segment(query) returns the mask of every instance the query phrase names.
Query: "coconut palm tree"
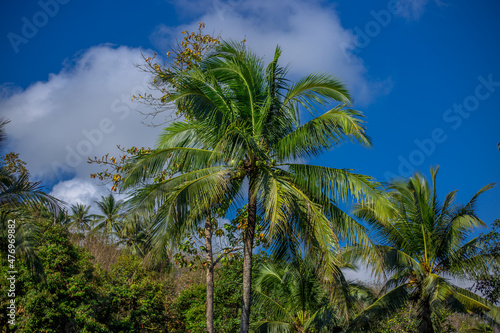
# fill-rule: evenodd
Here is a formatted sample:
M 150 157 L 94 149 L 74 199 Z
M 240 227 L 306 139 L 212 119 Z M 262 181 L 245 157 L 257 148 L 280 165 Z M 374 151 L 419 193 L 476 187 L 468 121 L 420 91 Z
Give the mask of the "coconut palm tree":
M 70 228 L 74 228 L 81 232 L 88 231 L 92 229 L 94 219 L 94 215 L 88 213 L 91 207 L 92 206 L 85 205 L 80 203 L 74 204 L 70 206 L 72 213 L 69 217 L 71 221 Z
M 4 117 L 0 117 L 0 146 L 3 145 L 3 144 L 7 137 L 6 134 L 5 127 L 10 121 Z
M 255 323 L 254 332 L 273 332 L 341 332 L 348 323 L 350 318 L 353 313 L 374 300 L 374 292 L 362 284 L 345 280 L 343 274 L 338 274 L 325 283 L 324 273 L 318 258 L 310 252 L 305 254 L 297 253 L 291 262 L 281 262 L 266 264 L 261 268 L 255 281 L 254 295 L 256 306 L 260 307 L 262 311 L 267 314 L 266 320 Z
M 15 241 L 16 255 L 25 259 L 31 267 L 35 267 L 37 260 L 36 256 L 33 250 L 36 244 L 38 229 L 34 222 L 33 216 L 37 213 L 50 213 L 55 219 L 60 211 L 62 202 L 46 193 L 42 187 L 40 182 L 30 182 L 28 172 L 16 172 L 12 170 L 8 170 L 4 165 L 0 165 L 0 172 L 0 243 L 1 251 L 7 255 L 8 227 L 9 223 L 15 226 Z M 0 117 L 0 149 L 6 139 L 5 130 L 5 126 L 10 121 Z M 8 221 L 15 221 L 14 224 Z
M 101 201 L 95 201 L 101 213 L 94 215 L 95 219 L 95 226 L 92 231 L 102 231 L 106 235 L 111 235 L 117 229 L 116 225 L 120 220 L 124 218 L 124 208 L 125 208 L 123 200 L 119 200 L 117 201 L 113 195 L 109 194 L 108 196 L 101 196 Z
M 118 239 L 118 243 L 124 246 L 125 250 L 144 259 L 150 249 L 150 244 L 152 233 L 152 228 L 154 225 L 154 216 L 151 214 L 145 214 L 141 212 L 134 212 L 129 214 L 123 219 L 115 223 L 115 230 L 114 234 Z
M 241 332 L 248 332 L 250 315 L 252 251 L 258 210 L 268 225 L 270 238 L 292 230 L 304 236 L 304 245 L 320 247 L 330 259 L 323 261 L 332 267 L 335 261 L 332 249 L 338 248 L 340 236 L 352 241 L 365 239 L 364 229 L 336 206 L 338 202 L 346 201 L 350 198 L 375 200 L 378 207 L 383 201 L 383 196 L 370 177 L 354 173 L 350 170 L 303 164 L 299 162 L 319 155 L 345 141 L 354 141 L 370 147 L 370 141 L 365 132 L 363 114 L 349 107 L 350 98 L 345 86 L 329 74 L 311 74 L 291 84 L 286 78 L 287 69 L 278 65 L 281 49 L 277 48 L 272 62 L 267 66 L 254 54 L 248 51 L 242 43 L 224 42 L 197 67 L 189 71 L 166 73 L 164 76 L 175 75 L 176 91 L 168 96 L 189 121 L 171 123 L 159 138 L 156 150 L 137 158 L 124 180 L 125 189 L 151 178 L 166 168 L 173 177 L 140 188 L 134 195 L 137 203 L 154 205 L 159 196 L 165 204 L 158 209 L 177 223 L 174 229 L 178 231 L 189 230 L 192 221 L 199 221 L 208 216 L 214 205 L 223 202 L 241 202 L 242 197 L 248 199 L 248 217 L 243 239 L 244 251 L 243 291 Z M 301 124 L 300 110 L 307 110 L 314 119 Z M 330 107 L 329 111 L 322 112 L 323 107 Z
M 71 205 L 71 215 L 68 215 L 67 218 L 68 219 L 67 224 L 68 230 L 74 232 L 75 241 L 79 243 L 83 241 L 87 235 L 91 232 L 95 219 L 95 215 L 89 213 L 91 206 L 86 205 L 79 203 Z
M 456 191 L 449 192 L 441 203 L 436 196 L 436 176 L 439 168 L 431 168 L 432 183 L 430 184 L 424 176 L 417 172 L 408 180 L 394 180 L 388 186 L 389 195 L 394 206 L 393 214 L 388 218 L 377 216 L 375 207 L 369 205 L 359 206 L 354 214 L 366 221 L 379 236 L 380 242 L 371 253 L 361 252 L 359 248 L 350 249 L 354 258 L 362 258 L 374 266 L 374 273 L 378 275 L 385 271 L 390 277 L 383 287 L 379 298 L 353 321 L 352 331 L 358 331 L 370 325 L 371 321 L 381 315 L 387 315 L 406 305 L 409 301 L 415 304 L 420 332 L 435 332 L 432 317 L 439 314 L 444 310 L 461 313 L 482 313 L 495 323 L 500 323 L 500 309 L 483 298 L 452 283 L 451 278 L 463 281 L 471 280 L 475 275 L 488 270 L 489 264 L 496 260 L 495 255 L 481 253 L 482 245 L 479 238 L 470 238 L 476 227 L 486 226 L 476 214 L 475 206 L 480 195 L 494 185 L 485 186 L 475 194 L 466 205 L 456 204 Z

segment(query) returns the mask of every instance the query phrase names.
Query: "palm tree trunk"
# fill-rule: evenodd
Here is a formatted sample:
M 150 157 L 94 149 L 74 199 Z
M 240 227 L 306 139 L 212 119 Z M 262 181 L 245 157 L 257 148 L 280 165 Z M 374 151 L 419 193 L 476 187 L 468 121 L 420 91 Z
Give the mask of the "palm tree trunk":
M 241 318 L 240 333 L 248 333 L 249 331 L 250 312 L 251 302 L 251 286 L 252 264 L 252 254 L 257 215 L 257 198 L 254 189 L 252 178 L 250 178 L 248 209 L 248 220 L 243 239 L 244 245 L 243 281 L 243 288 L 242 311 Z
M 212 243 L 213 227 L 210 214 L 208 214 L 206 218 L 205 229 L 206 255 L 206 317 L 207 331 L 210 333 L 214 332 L 213 322 L 214 314 L 213 307 L 214 285 L 213 276 L 214 278 L 214 271 L 213 256 Z
M 424 300 L 422 306 L 422 316 L 423 316 L 421 325 L 420 330 L 420 332 L 425 333 L 433 333 L 435 332 L 432 324 L 431 313 L 430 305 L 428 300 Z

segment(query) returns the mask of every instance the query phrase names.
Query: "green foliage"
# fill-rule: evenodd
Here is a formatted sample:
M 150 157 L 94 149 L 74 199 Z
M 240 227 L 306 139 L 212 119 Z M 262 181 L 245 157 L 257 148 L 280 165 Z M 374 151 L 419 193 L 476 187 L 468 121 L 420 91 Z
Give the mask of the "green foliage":
M 486 299 L 493 303 L 498 303 L 500 300 L 500 266 L 497 261 L 490 266 L 490 271 L 485 274 L 481 274 L 475 278 L 474 290 L 482 293 Z M 480 239 L 484 244 L 483 254 L 497 258 L 500 256 L 500 219 L 498 219 L 493 222 L 492 229 L 488 234 L 480 236 Z
M 267 66 L 241 43 L 225 42 L 190 70 L 176 70 L 162 78 L 176 89 L 167 100 L 175 103 L 179 112 L 186 115 L 187 121 L 170 123 L 159 138 L 157 147 L 150 153 L 136 156 L 122 183 L 123 189 L 134 189 L 132 203 L 139 209 L 156 209 L 163 218 L 160 231 L 174 241 L 182 239 L 218 204 L 230 201 L 234 209 L 240 198 L 248 195 L 248 219 L 243 237 L 247 263 L 247 271 L 250 266 L 252 246 L 256 236 L 257 212 L 263 216 L 269 241 L 287 240 L 273 244 L 275 250 L 285 252 L 290 244 L 321 248 L 324 252 L 325 267 L 333 270 L 337 260 L 330 249 L 339 249 L 341 238 L 351 241 L 366 241 L 366 230 L 339 208 L 336 203 L 354 198 L 360 201 L 367 199 L 379 206 L 385 203 L 385 197 L 371 177 L 355 174 L 350 170 L 300 164 L 294 162 L 320 155 L 345 141 L 358 142 L 366 146 L 370 145 L 362 113 L 351 108 L 349 94 L 345 86 L 333 76 L 326 74 L 311 74 L 291 84 L 286 78 L 287 69 L 278 65 L 282 50 L 277 46 L 273 59 Z M 250 274 L 245 272 L 242 330 L 246 330 L 250 310 Z M 172 177 L 158 182 L 151 181 L 162 170 L 175 171 Z M 301 109 L 307 110 L 314 118 L 302 125 L 299 114 Z M 243 193 L 244 183 L 247 179 L 249 184 L 248 193 Z M 293 230 L 299 237 L 287 237 Z M 327 106 L 334 105 L 328 112 L 322 109 Z
M 98 309 L 102 307 L 102 300 L 99 296 L 98 289 L 101 283 L 94 273 L 89 254 L 72 244 L 69 239 L 65 228 L 59 225 L 52 225 L 50 221 L 41 221 L 40 226 L 40 238 L 36 250 L 42 264 L 45 278 L 42 280 L 38 275 L 30 273 L 24 261 L 17 260 L 16 302 L 18 307 L 16 332 L 39 332 L 41 327 L 46 332 L 110 332 L 102 321 Z M 6 293 L 3 289 L 0 297 L 5 297 Z M 4 298 L 1 302 L 5 305 Z M 7 312 L 2 311 L 2 315 Z
M 420 332 L 433 332 L 446 326 L 445 319 L 447 310 L 451 313 L 481 313 L 500 325 L 500 309 L 480 296 L 452 284 L 449 277 L 460 279 L 471 279 L 477 272 L 485 272 L 494 258 L 488 254 L 481 253 L 481 240 L 476 238 L 466 241 L 477 227 L 484 225 L 475 212 L 475 206 L 479 196 L 494 185 L 487 185 L 477 192 L 466 205 L 460 205 L 455 202 L 456 191 L 450 192 L 441 203 L 436 196 L 436 178 L 438 169 L 431 168 L 432 184 L 422 174 L 416 173 L 409 179 L 394 180 L 387 186 L 394 209 L 392 214 L 386 218 L 380 216 L 375 207 L 368 205 L 358 205 L 355 215 L 366 220 L 377 234 L 381 244 L 374 247 L 374 251 L 366 252 L 363 248 L 355 247 L 350 249 L 351 259 L 364 259 L 374 267 L 374 272 L 380 274 L 384 271 L 391 275 L 383 287 L 378 299 L 368 307 L 354 320 L 353 331 L 371 326 L 373 322 L 404 307 L 409 300 L 413 304 Z
M 205 312 L 206 292 L 206 285 L 197 284 L 199 285 L 194 285 L 183 291 L 177 299 L 175 305 L 176 310 L 179 315 L 179 320 L 184 323 L 182 328 L 179 332 L 185 331 L 194 333 L 203 332 L 206 330 Z
M 418 327 L 418 323 L 416 319 L 412 313 L 412 307 L 407 307 L 399 310 L 389 317 L 378 321 L 374 326 L 372 330 L 373 333 L 411 333 L 416 332 Z
M 107 311 L 109 316 L 106 321 L 111 332 L 162 332 L 166 331 L 171 319 L 166 307 L 166 301 L 169 286 L 157 276 L 155 272 L 147 272 L 141 264 L 141 260 L 136 256 L 128 255 L 124 255 L 113 265 L 109 274 L 106 274 L 106 289 L 103 296 L 109 302 Z
M 170 284 L 155 272 L 145 270 L 137 256 L 124 256 L 107 272 L 92 265 L 90 254 L 70 241 L 67 229 L 61 225 L 53 224 L 51 220 L 43 220 L 38 222 L 41 231 L 36 251 L 43 265 L 44 279 L 30 271 L 23 260 L 16 261 L 17 277 L 16 284 L 17 324 L 14 332 L 40 332 L 40 328 L 47 332 L 165 332 L 174 322 L 168 310 L 167 298 L 172 293 Z M 6 327 L 7 287 L 2 284 L 0 290 L 0 299 L 2 311 L 0 315 L 0 323 Z M 1 275 L 6 275 L 7 266 L 2 255 Z
M 31 182 L 29 178 L 29 173 L 25 167 L 26 163 L 18 158 L 18 154 L 10 153 L 0 158 L 2 162 L 0 166 L 0 253 L 4 256 L 8 256 L 8 246 L 16 245 L 16 257 L 25 259 L 32 269 L 39 268 L 40 265 L 35 252 L 33 250 L 36 244 L 38 235 L 38 229 L 34 222 L 33 215 L 46 213 L 52 217 L 57 216 L 60 210 L 61 201 L 47 194 L 41 185 L 41 182 Z M 9 220 L 15 220 L 15 244 L 7 244 L 8 236 L 8 226 Z M 3 131 L 3 127 L 5 123 L 0 117 L 0 132 Z
M 241 286 L 243 278 L 243 272 L 242 268 L 243 262 L 241 259 L 231 260 L 230 265 L 224 266 L 220 266 L 216 271 L 216 276 L 214 290 L 214 324 L 215 332 L 226 333 L 230 333 L 237 332 L 239 328 L 239 318 L 241 311 L 241 299 L 242 295 Z M 197 333 L 205 332 L 206 326 L 205 314 L 206 288 L 205 284 L 195 284 L 182 291 L 174 303 L 173 308 L 179 321 L 183 324 L 173 331 L 177 333 L 186 332 Z M 256 274 L 264 262 L 270 260 L 265 254 L 258 254 L 254 256 L 255 263 L 253 269 L 253 274 Z M 265 315 L 265 311 L 261 311 L 257 309 L 252 314 L 251 321 L 256 322 L 262 320 Z
M 290 264 L 285 263 L 269 264 L 263 266 L 258 273 L 256 281 L 256 287 L 254 293 L 256 306 L 266 313 L 266 319 L 254 325 L 256 332 L 286 332 L 290 331 L 305 332 L 322 332 L 328 330 L 339 329 L 339 319 L 333 305 L 330 301 L 327 289 L 321 283 L 321 278 L 313 260 L 306 258 L 297 258 Z

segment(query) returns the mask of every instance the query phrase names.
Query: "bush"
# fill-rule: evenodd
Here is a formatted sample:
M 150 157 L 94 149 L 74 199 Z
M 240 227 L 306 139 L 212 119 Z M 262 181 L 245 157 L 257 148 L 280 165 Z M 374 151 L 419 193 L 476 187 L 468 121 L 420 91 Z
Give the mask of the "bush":
M 16 286 L 16 326 L 11 328 L 13 332 L 55 332 L 165 332 L 176 323 L 169 311 L 166 295 L 174 288 L 156 272 L 147 271 L 142 267 L 140 258 L 132 256 L 121 256 L 108 272 L 92 264 L 93 259 L 89 252 L 72 243 L 65 228 L 48 222 L 41 222 L 40 226 L 42 230 L 36 251 L 43 267 L 43 275 L 29 270 L 25 262 L 18 260 L 16 264 L 17 275 Z M 6 309 L 8 302 L 6 285 L 1 283 L 0 294 L 2 332 L 7 331 Z M 5 262 L 6 258 L 2 258 L 0 273 L 3 277 L 7 274 L 8 266 Z

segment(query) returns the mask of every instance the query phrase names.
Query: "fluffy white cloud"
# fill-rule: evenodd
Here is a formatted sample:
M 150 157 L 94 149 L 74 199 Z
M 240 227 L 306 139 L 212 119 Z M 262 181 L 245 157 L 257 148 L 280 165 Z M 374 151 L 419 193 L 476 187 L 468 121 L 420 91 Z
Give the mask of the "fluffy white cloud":
M 145 107 L 131 100 L 132 94 L 143 93 L 147 90 L 149 75 L 136 69 L 136 65 L 143 62 L 139 49 L 103 45 L 88 49 L 76 58 L 71 65 L 64 68 L 57 74 L 51 74 L 46 82 L 38 82 L 23 90 L 8 87 L 4 87 L 0 95 L 0 109 L 11 122 L 6 128 L 9 141 L 9 149 L 20 153 L 20 157 L 27 162 L 31 174 L 38 178 L 63 180 L 73 176 L 88 178 L 91 171 L 96 166 L 91 166 L 86 162 L 88 157 L 101 156 L 109 152 L 113 154 L 117 152 L 116 144 L 127 147 L 132 146 L 153 146 L 160 130 L 140 124 L 143 118 L 136 110 Z
M 61 182 L 55 185 L 51 193 L 50 194 L 55 197 L 66 202 L 68 207 L 72 205 L 80 203 L 80 204 L 96 206 L 94 202 L 100 200 L 101 196 L 105 196 L 108 195 L 107 190 L 102 187 L 98 187 L 94 184 L 89 181 L 84 180 L 76 178 L 70 180 Z
M 9 149 L 20 153 L 22 159 L 27 161 L 31 174 L 40 179 L 65 180 L 72 177 L 86 178 L 97 168 L 86 163 L 88 157 L 101 156 L 107 153 L 117 154 L 116 145 L 129 146 L 153 146 L 160 129 L 141 125 L 143 118 L 136 110 L 144 106 L 130 100 L 131 95 L 147 91 L 149 75 L 136 69 L 136 65 L 143 62 L 140 49 L 102 45 L 88 49 L 71 61 L 58 73 L 49 75 L 48 81 L 35 83 L 24 90 L 14 87 L 4 86 L 0 88 L 0 110 L 12 122 L 6 127 L 9 140 Z M 270 59 L 278 43 L 283 49 L 282 63 L 291 65 L 291 74 L 295 76 L 316 72 L 334 72 L 349 85 L 357 101 L 367 101 L 380 91 L 387 92 L 387 86 L 383 83 L 365 80 L 365 69 L 360 58 L 348 51 L 353 39 L 352 33 L 343 28 L 334 7 L 318 2 L 295 0 L 285 3 L 263 0 L 217 2 L 195 2 L 203 22 L 217 33 L 221 32 L 225 38 L 247 39 L 251 49 Z M 159 47 L 172 44 L 172 40 L 181 37 L 177 34 L 185 28 L 196 29 L 198 22 L 188 26 L 168 28 L 162 25 L 152 37 Z
M 363 283 L 368 283 L 379 284 L 383 282 L 382 280 L 372 277 L 372 271 L 371 267 L 366 267 L 365 265 L 359 264 L 357 269 L 356 270 L 348 269 L 344 269 L 342 270 L 344 275 L 347 280 L 358 281 L 365 282 Z
M 353 32 L 343 28 L 334 6 L 317 1 L 294 0 L 285 2 L 273 0 L 239 1 L 216 1 L 210 2 L 195 1 L 196 6 L 203 9 L 203 14 L 196 21 L 186 26 L 176 27 L 159 26 L 151 39 L 159 49 L 171 44 L 172 40 L 183 38 L 178 34 L 182 30 L 194 31 L 198 26 L 198 21 L 205 22 L 208 32 L 220 33 L 224 39 L 246 40 L 251 50 L 260 55 L 265 55 L 265 60 L 270 62 L 277 44 L 283 48 L 282 64 L 290 64 L 291 74 L 300 76 L 315 72 L 324 72 L 333 73 L 347 83 L 357 101 L 364 104 L 380 93 L 387 93 L 387 86 L 391 83 L 371 82 L 366 78 L 366 70 L 362 60 L 351 51 L 355 48 Z M 180 3 L 181 11 L 185 3 Z M 193 6 L 193 2 L 189 2 L 189 6 Z
M 100 212 L 95 201 L 100 201 L 102 196 L 108 196 L 110 192 L 107 186 L 99 186 L 94 182 L 79 178 L 74 178 L 69 180 L 58 182 L 53 188 L 50 194 L 51 195 L 65 202 L 68 209 L 72 205 L 80 203 L 91 207 L 89 213 L 94 214 L 99 214 Z M 116 200 L 124 200 L 127 195 L 114 193 L 113 194 Z

